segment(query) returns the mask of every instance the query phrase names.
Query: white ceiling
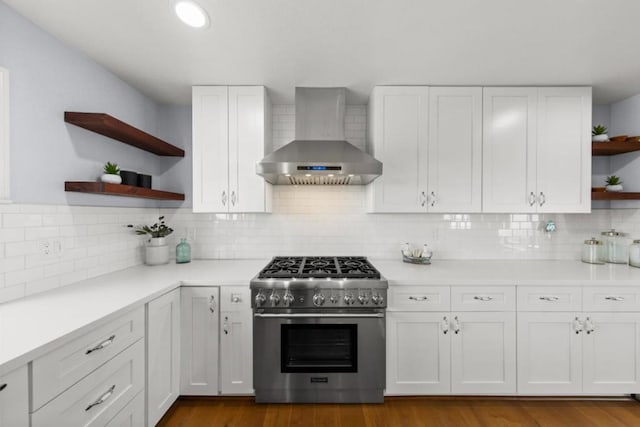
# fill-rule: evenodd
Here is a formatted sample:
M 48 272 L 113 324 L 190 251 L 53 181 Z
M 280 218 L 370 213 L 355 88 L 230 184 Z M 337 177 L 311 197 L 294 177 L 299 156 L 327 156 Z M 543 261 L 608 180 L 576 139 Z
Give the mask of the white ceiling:
M 348 102 L 354 104 L 366 103 L 372 86 L 384 84 L 484 85 L 593 85 L 596 103 L 616 101 L 640 92 L 640 1 L 632 0 L 198 0 L 209 12 L 212 25 L 206 30 L 195 30 L 182 25 L 173 14 L 168 0 L 3 0 L 37 24 L 68 44 L 78 48 L 132 85 L 159 102 L 190 104 L 190 86 L 201 84 L 264 84 L 275 103 L 292 103 L 295 86 L 346 86 L 349 90 Z

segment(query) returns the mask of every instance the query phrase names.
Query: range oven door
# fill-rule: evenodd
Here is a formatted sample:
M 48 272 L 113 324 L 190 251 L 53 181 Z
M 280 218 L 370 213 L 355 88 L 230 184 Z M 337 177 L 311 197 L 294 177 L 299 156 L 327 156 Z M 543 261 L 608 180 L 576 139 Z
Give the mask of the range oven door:
M 385 319 L 383 310 L 355 312 L 335 311 L 312 312 L 301 310 L 289 310 L 285 312 L 254 312 L 254 384 L 257 402 L 381 402 L 385 383 Z

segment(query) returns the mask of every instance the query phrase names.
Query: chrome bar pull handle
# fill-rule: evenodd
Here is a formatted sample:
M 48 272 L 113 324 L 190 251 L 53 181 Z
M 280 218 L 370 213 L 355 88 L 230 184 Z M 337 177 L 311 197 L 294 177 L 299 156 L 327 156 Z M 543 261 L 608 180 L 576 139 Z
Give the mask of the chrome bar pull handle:
M 578 334 L 583 331 L 583 326 L 582 322 L 577 318 L 576 316 L 573 322 L 573 328 L 576 334 Z
M 530 206 L 534 206 L 536 202 L 536 197 L 534 192 L 530 192 L 529 197 L 529 204 Z
M 408 299 L 414 301 L 426 301 L 430 299 L 426 296 L 409 296 Z
M 455 316 L 454 319 L 453 326 L 454 332 L 455 334 L 459 334 L 460 330 L 460 325 L 459 320 L 457 316 Z
M 229 331 L 228 330 L 228 316 L 225 316 L 223 326 L 223 330 L 225 335 L 228 335 Z
M 211 313 L 214 313 L 215 311 L 215 296 L 213 295 L 210 296 L 209 305 L 209 309 Z
M 625 298 L 621 296 L 609 296 L 605 297 L 605 300 L 612 301 L 620 302 L 625 300 Z
M 87 350 L 86 350 L 85 354 L 87 355 L 99 350 L 100 350 L 110 345 L 115 340 L 116 336 L 115 333 L 108 338 L 97 345 Z
M 6 383 L 2 383 L 4 384 L 0 384 L 0 392 L 7 388 L 8 384 Z
M 88 405 L 85 409 L 85 411 L 89 411 L 90 410 L 94 407 L 99 405 L 103 403 L 110 398 L 113 394 L 115 389 L 115 385 L 112 385 L 107 391 L 96 400 Z
M 543 192 L 540 192 L 539 199 L 539 205 L 542 206 L 546 203 L 546 197 Z
M 224 189 L 222 192 L 221 199 L 223 206 L 226 206 L 227 198 L 226 192 Z
M 420 198 L 421 202 L 421 207 L 424 207 L 427 201 L 427 199 L 426 195 L 424 191 L 422 191 L 421 194 Z
M 446 316 L 444 316 L 442 321 L 441 324 L 441 328 L 443 332 L 443 334 L 447 334 L 449 330 L 449 324 L 448 320 Z
M 589 317 L 587 317 L 585 321 L 585 329 L 587 334 L 590 334 L 594 332 L 595 331 L 595 327 L 593 323 Z
M 550 302 L 555 302 L 559 300 L 559 297 L 555 296 L 541 296 L 540 295 L 539 300 Z
M 493 297 L 489 296 L 474 296 L 473 300 L 474 299 L 475 300 L 485 302 L 494 300 L 493 299 Z
M 432 207 L 436 204 L 437 200 L 436 194 L 433 190 L 430 194 L 431 196 L 431 202 L 430 206 Z
M 236 195 L 235 190 L 231 192 L 231 196 L 230 199 L 233 206 L 235 206 L 236 202 Z

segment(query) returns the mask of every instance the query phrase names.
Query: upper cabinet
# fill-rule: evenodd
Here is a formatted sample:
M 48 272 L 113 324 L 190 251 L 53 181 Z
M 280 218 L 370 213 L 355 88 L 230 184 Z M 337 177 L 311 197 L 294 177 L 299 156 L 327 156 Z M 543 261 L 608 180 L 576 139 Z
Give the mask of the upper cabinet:
M 271 186 L 255 173 L 255 165 L 269 150 L 271 140 L 270 129 L 270 104 L 264 86 L 252 86 L 230 87 L 224 86 L 202 86 L 193 88 L 193 212 L 271 212 Z
M 552 212 L 575 213 L 590 211 L 591 143 L 590 139 L 591 113 L 591 88 L 579 87 L 567 87 L 536 88 L 525 87 L 521 88 L 484 88 L 483 113 L 483 212 Z
M 481 158 L 482 88 L 444 87 L 431 88 L 423 87 L 375 87 L 370 103 L 370 116 L 369 149 L 384 165 L 384 174 L 369 186 L 369 212 L 479 212 L 481 208 Z

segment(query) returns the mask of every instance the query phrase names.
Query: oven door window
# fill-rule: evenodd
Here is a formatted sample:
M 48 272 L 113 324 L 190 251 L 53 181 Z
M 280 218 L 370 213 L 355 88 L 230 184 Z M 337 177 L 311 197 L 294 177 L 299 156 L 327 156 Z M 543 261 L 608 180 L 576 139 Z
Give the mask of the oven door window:
M 282 373 L 349 372 L 357 372 L 357 324 L 282 324 L 281 329 L 281 369 Z

